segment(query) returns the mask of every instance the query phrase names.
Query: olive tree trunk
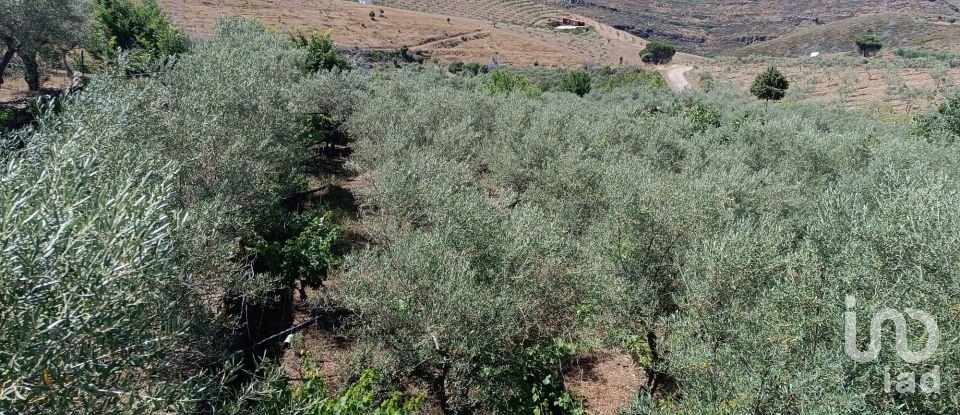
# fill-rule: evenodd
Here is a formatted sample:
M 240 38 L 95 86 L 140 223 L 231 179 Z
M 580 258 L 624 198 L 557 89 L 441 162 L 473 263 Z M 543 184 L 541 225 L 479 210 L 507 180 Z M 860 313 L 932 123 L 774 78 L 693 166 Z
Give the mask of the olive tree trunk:
M 37 53 L 34 51 L 25 51 L 21 50 L 19 54 L 24 66 L 24 78 L 28 86 L 28 91 L 40 91 L 40 77 L 39 64 L 37 60 Z
M 16 51 L 12 48 L 8 48 L 4 54 L 0 59 L 0 86 L 2 86 L 4 82 L 3 78 L 6 69 L 9 63 L 12 59 Z

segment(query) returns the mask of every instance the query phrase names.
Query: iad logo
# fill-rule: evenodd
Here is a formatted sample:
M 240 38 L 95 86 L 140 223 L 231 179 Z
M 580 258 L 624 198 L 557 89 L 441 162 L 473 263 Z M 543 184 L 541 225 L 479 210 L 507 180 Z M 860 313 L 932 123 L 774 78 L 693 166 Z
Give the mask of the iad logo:
M 927 342 L 924 348 L 916 352 L 910 350 L 908 343 L 908 330 L 904 314 L 894 309 L 885 308 L 873 315 L 870 326 L 870 341 L 865 351 L 859 350 L 857 344 L 857 314 L 853 310 L 856 306 L 856 299 L 852 296 L 846 296 L 846 310 L 844 314 L 845 342 L 845 353 L 856 362 L 867 363 L 874 361 L 879 355 L 881 348 L 881 325 L 888 320 L 893 322 L 896 334 L 895 345 L 898 356 L 907 363 L 914 364 L 920 363 L 931 357 L 939 345 L 940 335 L 936 320 L 929 314 L 923 311 L 914 309 L 905 309 L 907 315 L 923 324 L 927 333 Z M 940 367 L 935 365 L 932 371 L 921 376 L 919 382 L 914 372 L 903 372 L 896 377 L 896 391 L 902 393 L 914 393 L 918 384 L 924 393 L 938 393 L 940 384 Z M 884 388 L 887 393 L 892 392 L 894 384 L 889 368 L 885 371 Z

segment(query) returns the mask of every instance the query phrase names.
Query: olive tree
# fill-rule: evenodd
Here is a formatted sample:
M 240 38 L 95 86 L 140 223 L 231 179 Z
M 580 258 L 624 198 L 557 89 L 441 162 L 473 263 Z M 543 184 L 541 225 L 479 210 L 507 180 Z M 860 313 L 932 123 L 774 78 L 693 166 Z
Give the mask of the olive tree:
M 249 20 L 227 20 L 218 25 L 217 37 L 154 77 L 130 81 L 121 76 L 123 67 L 93 78 L 83 93 L 64 100 L 60 114 L 44 116 L 38 130 L 25 132 L 12 141 L 0 143 L 0 325 L 0 413 L 190 413 L 210 411 L 224 387 L 218 375 L 221 363 L 233 361 L 238 355 L 229 352 L 229 335 L 239 321 L 224 312 L 225 297 L 241 295 L 252 303 L 256 288 L 276 289 L 274 276 L 253 271 L 251 247 L 284 220 L 278 208 L 283 197 L 299 187 L 303 156 L 298 88 L 306 76 L 301 69 L 306 56 L 280 35 L 268 33 L 263 26 Z
M 59 57 L 66 63 L 65 56 L 68 51 L 86 42 L 89 31 L 89 21 L 92 10 L 89 0 L 0 0 L 0 42 L 5 49 L 0 60 L 0 84 L 3 84 L 3 75 L 14 55 L 19 57 L 23 64 L 25 79 L 30 90 L 37 91 L 41 86 L 41 66 L 40 55 Z

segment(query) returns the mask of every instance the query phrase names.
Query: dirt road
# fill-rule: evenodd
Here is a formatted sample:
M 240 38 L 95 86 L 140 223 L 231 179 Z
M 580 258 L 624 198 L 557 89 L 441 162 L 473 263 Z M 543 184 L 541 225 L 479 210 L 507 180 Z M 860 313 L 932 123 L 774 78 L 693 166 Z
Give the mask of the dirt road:
M 690 88 L 691 86 L 684 74 L 694 68 L 685 66 L 673 67 L 667 71 L 667 80 L 671 88 L 675 91 L 681 91 Z

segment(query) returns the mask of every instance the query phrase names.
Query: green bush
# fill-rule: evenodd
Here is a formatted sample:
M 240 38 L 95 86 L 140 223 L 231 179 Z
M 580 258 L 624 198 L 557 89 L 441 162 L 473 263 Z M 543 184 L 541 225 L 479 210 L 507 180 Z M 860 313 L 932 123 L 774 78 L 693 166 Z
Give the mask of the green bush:
M 299 291 L 301 300 L 308 298 L 304 287 L 308 286 L 316 288 L 322 286 L 331 267 L 339 262 L 339 257 L 333 253 L 333 246 L 342 234 L 342 230 L 331 225 L 332 217 L 330 212 L 309 214 L 301 220 L 306 222 L 299 234 L 286 241 L 269 243 L 262 249 L 262 253 L 268 257 L 269 267 L 272 271 L 282 274 L 285 282 L 291 285 L 297 280 L 301 281 Z
M 666 82 L 660 74 L 654 71 L 645 71 L 638 69 L 619 69 L 608 72 L 602 71 L 594 74 L 594 83 L 599 85 L 599 89 L 606 93 L 612 92 L 616 89 L 622 88 L 645 87 L 655 89 L 666 88 Z
M 411 415 L 417 413 L 424 400 L 423 394 L 409 399 L 396 391 L 383 400 L 377 394 L 380 381 L 379 375 L 373 370 L 365 370 L 357 380 L 338 393 L 332 392 L 317 368 L 310 360 L 306 359 L 303 364 L 303 379 L 294 387 L 283 377 L 280 369 L 269 365 L 262 369 L 264 381 L 250 384 L 238 393 L 239 397 L 234 400 L 236 406 L 223 408 L 225 413 L 245 414 L 288 415 Z
M 488 73 L 490 69 L 486 66 L 478 62 L 473 62 L 465 64 L 464 69 L 465 72 L 471 74 L 469 75 L 475 76 Z
M 513 74 L 503 70 L 499 70 L 492 73 L 487 86 L 488 91 L 495 93 L 508 94 L 514 92 L 521 92 L 529 96 L 537 96 L 541 91 L 536 86 L 530 83 L 526 77 L 518 74 Z
M 353 65 L 346 57 L 342 55 L 332 42 L 330 31 L 323 33 L 312 33 L 309 35 L 299 34 L 295 34 L 291 36 L 293 44 L 297 48 L 304 49 L 308 55 L 304 64 L 304 70 L 311 73 L 322 70 L 326 71 L 333 70 L 338 70 L 342 71 L 351 69 Z
M 750 92 L 759 99 L 778 101 L 784 97 L 789 86 L 789 82 L 777 68 L 771 66 L 765 71 L 758 75 L 755 79 L 751 87 Z
M 450 63 L 448 67 L 448 71 L 453 74 L 459 74 L 463 72 L 465 67 L 464 63 L 460 61 L 455 61 L 451 63 Z
M 712 128 L 717 128 L 721 126 L 721 115 L 719 111 L 702 103 L 698 103 L 687 112 L 693 124 L 693 131 L 701 134 Z
M 960 138 L 960 96 L 953 96 L 934 110 L 926 114 L 920 115 L 913 119 L 912 130 L 913 134 L 919 136 L 932 140 L 943 140 L 952 142 Z
M 0 113 L 0 132 L 4 132 L 9 130 L 9 125 L 13 122 L 14 116 L 14 112 L 11 110 L 2 110 Z
M 170 22 L 168 16 L 160 7 L 155 0 L 146 0 L 139 2 L 128 0 L 94 0 L 96 21 L 95 30 L 104 43 L 101 53 L 112 58 L 117 50 L 140 51 L 148 58 L 155 59 L 182 54 L 189 49 L 188 39 L 184 33 Z
M 650 41 L 640 53 L 641 60 L 646 63 L 651 63 L 657 65 L 666 64 L 670 62 L 676 53 L 676 49 L 674 46 L 664 42 L 656 41 Z
M 581 97 L 590 92 L 591 88 L 591 77 L 586 71 L 580 70 L 567 73 L 561 80 L 559 86 L 559 90 L 565 92 L 573 93 Z

